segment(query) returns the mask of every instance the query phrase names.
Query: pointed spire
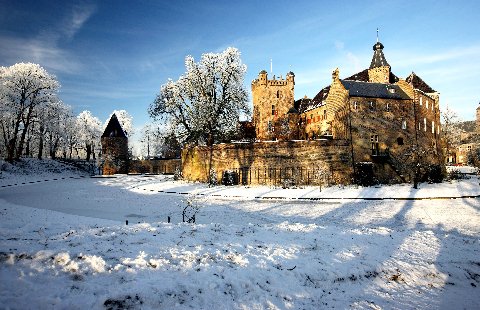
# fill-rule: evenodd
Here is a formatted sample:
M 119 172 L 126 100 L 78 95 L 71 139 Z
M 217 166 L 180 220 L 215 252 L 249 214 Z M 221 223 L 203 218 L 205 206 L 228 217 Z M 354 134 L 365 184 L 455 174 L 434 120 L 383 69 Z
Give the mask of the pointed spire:
M 377 42 L 373 46 L 374 53 L 370 67 L 370 69 L 378 67 L 386 66 L 390 66 L 387 61 L 383 53 L 383 49 L 384 47 L 382 43 L 378 41 L 378 28 L 377 30 Z

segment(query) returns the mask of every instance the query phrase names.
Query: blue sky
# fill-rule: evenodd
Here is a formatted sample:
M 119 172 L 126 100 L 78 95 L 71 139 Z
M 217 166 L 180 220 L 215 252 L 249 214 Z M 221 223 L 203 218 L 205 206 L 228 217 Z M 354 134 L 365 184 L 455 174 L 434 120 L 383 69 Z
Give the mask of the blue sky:
M 89 110 L 103 121 L 115 110 L 126 109 L 133 117 L 134 125 L 139 128 L 150 121 L 147 110 L 162 84 L 169 78 L 176 79 L 185 71 L 184 59 L 187 54 L 199 59 L 201 53 L 222 51 L 229 46 L 236 46 L 241 52 L 243 61 L 248 67 L 245 85 L 250 91 L 250 83 L 263 68 L 270 72 L 270 59 L 273 59 L 273 75 L 284 76 L 290 70 L 296 74 L 295 97 L 314 96 L 322 88 L 330 83 L 332 70 L 338 67 L 342 79 L 368 67 L 373 53 L 372 47 L 376 40 L 376 28 L 380 28 L 380 40 L 385 46 L 384 52 L 393 72 L 399 77 L 406 78 L 413 70 L 440 94 L 441 106 L 450 105 L 463 120 L 472 120 L 480 99 L 480 5 L 478 1 L 223 1 L 89 1 L 0 0 L 0 65 L 8 66 L 18 62 L 37 62 L 56 76 L 62 85 L 60 98 L 73 107 L 76 114 L 84 110 Z

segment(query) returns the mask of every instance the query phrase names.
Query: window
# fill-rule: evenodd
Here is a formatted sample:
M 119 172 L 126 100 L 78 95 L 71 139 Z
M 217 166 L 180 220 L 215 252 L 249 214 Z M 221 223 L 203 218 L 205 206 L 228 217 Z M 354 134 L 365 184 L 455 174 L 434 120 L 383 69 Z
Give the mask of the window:
M 406 120 L 402 120 L 402 129 L 405 130 L 407 129 L 407 121 Z
M 432 134 L 436 133 L 435 132 L 435 123 L 436 122 L 432 121 Z
M 370 111 L 371 109 L 372 111 L 375 110 L 376 106 L 376 103 L 374 101 L 370 101 L 369 104 Z
M 420 97 L 420 101 L 419 102 L 420 106 L 422 106 L 422 99 L 424 98 Z
M 274 127 L 272 121 L 269 121 L 267 125 L 267 131 L 270 132 L 274 132 Z
M 418 126 L 418 130 L 422 129 L 421 128 L 421 123 L 419 121 Z
M 427 121 L 425 117 L 424 119 L 424 130 L 426 133 L 427 129 Z
M 389 111 L 390 110 L 390 106 L 388 102 L 387 101 L 386 105 L 385 109 L 386 107 L 386 111 Z
M 429 107 L 429 103 L 427 98 L 426 100 L 426 107 L 427 111 Z
M 275 106 L 276 105 L 272 105 L 272 115 L 276 115 Z
M 280 92 L 281 91 L 277 90 L 276 95 L 277 98 L 280 98 Z
M 371 135 L 371 149 L 372 155 L 379 155 L 379 148 L 378 135 Z
M 356 101 L 353 103 L 353 109 L 356 110 L 358 109 L 358 105 Z
M 397 140 L 397 144 L 400 145 L 404 145 L 404 139 L 402 137 L 398 137 Z
M 327 112 L 325 109 L 323 112 L 323 119 L 327 119 Z

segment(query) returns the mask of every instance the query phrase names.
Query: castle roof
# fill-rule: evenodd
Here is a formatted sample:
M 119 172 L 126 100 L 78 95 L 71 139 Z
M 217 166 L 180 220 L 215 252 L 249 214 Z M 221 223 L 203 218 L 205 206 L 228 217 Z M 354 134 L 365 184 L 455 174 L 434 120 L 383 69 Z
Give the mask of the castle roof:
M 369 81 L 369 77 L 368 73 L 369 69 L 365 69 L 365 70 L 359 72 L 349 77 L 344 79 L 345 80 L 360 81 L 367 82 Z M 399 78 L 394 74 L 390 71 L 389 78 L 389 83 L 395 83 L 399 81 Z
M 416 89 L 418 89 L 424 92 L 425 93 L 433 93 L 437 92 L 433 89 L 418 76 L 413 72 L 406 78 L 406 82 L 410 84 Z
M 117 114 L 113 114 L 110 119 L 101 137 L 103 138 L 106 137 L 121 137 L 126 138 L 126 135 L 120 124 L 116 115 Z
M 383 50 L 384 47 L 383 44 L 377 41 L 377 42 L 373 47 L 374 52 L 372 60 L 370 65 L 370 69 L 385 66 L 390 66 L 387 61 L 384 55 Z
M 360 81 L 355 81 L 341 80 L 342 85 L 349 91 L 349 96 L 352 97 L 378 98 L 389 99 L 396 99 L 405 100 L 412 99 L 397 85 L 388 84 L 380 83 L 372 83 Z
M 330 90 L 330 86 L 328 86 L 324 88 L 312 99 L 303 99 L 296 101 L 302 101 L 300 105 L 298 106 L 297 110 L 301 113 L 317 108 L 323 105 L 324 105 L 324 101 L 327 97 Z

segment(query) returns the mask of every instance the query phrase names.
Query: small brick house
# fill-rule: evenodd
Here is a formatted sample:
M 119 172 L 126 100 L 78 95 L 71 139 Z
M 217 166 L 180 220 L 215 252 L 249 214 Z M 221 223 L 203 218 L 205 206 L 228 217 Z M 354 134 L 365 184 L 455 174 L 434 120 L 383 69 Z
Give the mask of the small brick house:
M 103 162 L 103 168 L 102 170 L 104 175 L 110 175 L 119 173 L 123 174 L 128 172 L 128 161 L 129 157 L 128 150 L 128 139 L 117 117 L 114 113 L 110 119 L 101 138 Z

